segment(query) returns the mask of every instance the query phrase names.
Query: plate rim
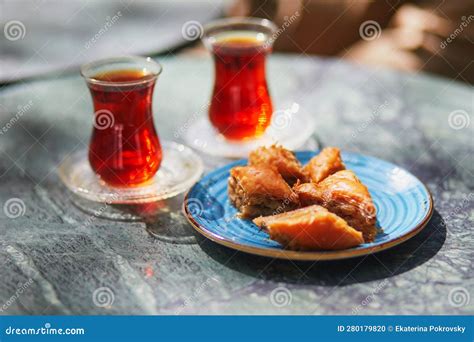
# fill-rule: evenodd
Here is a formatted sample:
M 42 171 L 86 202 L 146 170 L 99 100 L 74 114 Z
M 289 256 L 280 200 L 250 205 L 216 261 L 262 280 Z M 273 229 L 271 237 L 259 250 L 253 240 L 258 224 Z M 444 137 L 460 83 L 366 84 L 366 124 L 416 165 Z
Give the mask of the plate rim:
M 214 242 L 229 248 L 251 254 L 266 257 L 289 260 L 312 261 L 323 261 L 340 260 L 364 256 L 380 252 L 396 246 L 412 238 L 424 229 L 433 215 L 434 208 L 432 195 L 431 192 L 424 182 L 407 170 L 383 159 L 353 152 L 348 152 L 360 156 L 372 158 L 391 164 L 405 171 L 417 180 L 424 188 L 428 195 L 428 211 L 420 223 L 419 223 L 407 232 L 399 237 L 376 246 L 362 248 L 360 249 L 352 249 L 329 251 L 297 251 L 282 249 L 280 250 L 255 247 L 233 242 L 219 235 L 208 230 L 196 221 L 188 209 L 187 203 L 189 194 L 197 183 L 188 190 L 185 195 L 182 206 L 183 214 L 194 229 L 203 236 Z M 214 172 L 220 169 L 241 163 L 248 159 L 241 159 L 236 161 L 229 163 L 211 171 Z M 304 151 L 296 151 L 302 153 L 313 153 L 313 151 L 306 150 Z

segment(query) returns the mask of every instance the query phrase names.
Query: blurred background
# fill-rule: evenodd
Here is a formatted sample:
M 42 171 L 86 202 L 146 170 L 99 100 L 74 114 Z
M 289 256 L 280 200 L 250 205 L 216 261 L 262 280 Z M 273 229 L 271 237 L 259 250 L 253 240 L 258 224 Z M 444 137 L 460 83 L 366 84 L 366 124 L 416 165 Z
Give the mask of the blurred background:
M 3 30 L 0 40 L 0 84 L 7 84 L 41 76 L 77 72 L 78 66 L 87 61 L 115 55 L 138 54 L 150 56 L 205 53 L 199 39 L 202 34 L 202 26 L 218 17 L 239 16 L 263 17 L 273 20 L 279 28 L 276 34 L 275 50 L 284 53 L 338 57 L 358 63 L 397 69 L 412 72 L 427 72 L 470 84 L 474 84 L 474 0 L 432 1 L 428 0 L 414 1 L 380 0 L 376 1 L 355 0 L 237 0 L 178 1 L 104 0 L 1 0 L 0 5 L 0 20 Z

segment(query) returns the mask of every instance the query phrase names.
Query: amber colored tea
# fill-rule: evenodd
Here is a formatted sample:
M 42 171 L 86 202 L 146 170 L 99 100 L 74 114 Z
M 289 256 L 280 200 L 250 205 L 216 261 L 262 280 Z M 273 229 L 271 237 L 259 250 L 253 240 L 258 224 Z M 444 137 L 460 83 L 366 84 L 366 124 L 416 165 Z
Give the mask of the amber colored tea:
M 138 70 L 114 70 L 114 71 L 98 74 L 92 77 L 93 80 L 111 82 L 106 84 L 99 82 L 88 84 L 92 95 L 95 114 L 93 131 L 89 151 L 89 160 L 93 170 L 107 183 L 117 186 L 128 186 L 140 184 L 150 179 L 158 171 L 162 158 L 162 152 L 160 142 L 154 127 L 151 107 L 153 90 L 155 82 L 153 75 L 149 75 Z
M 272 105 L 265 77 L 265 61 L 269 48 L 265 47 L 263 42 L 252 36 L 234 37 L 219 40 L 213 44 L 213 50 L 215 65 L 215 83 L 209 113 L 211 123 L 225 137 L 232 140 L 240 140 L 257 137 L 263 134 L 270 123 L 272 112 Z

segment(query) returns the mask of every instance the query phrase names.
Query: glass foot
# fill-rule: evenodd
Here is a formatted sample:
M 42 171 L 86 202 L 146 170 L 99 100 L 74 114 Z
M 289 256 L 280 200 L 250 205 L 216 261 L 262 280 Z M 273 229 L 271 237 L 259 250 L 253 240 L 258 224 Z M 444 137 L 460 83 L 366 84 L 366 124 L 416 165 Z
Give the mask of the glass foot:
M 143 222 L 146 226 L 146 230 L 150 235 L 159 240 L 175 244 L 196 244 L 196 236 L 195 232 L 181 213 L 184 197 L 184 193 L 171 198 L 155 202 L 136 204 L 110 204 L 91 201 L 78 196 L 74 194 L 71 200 L 74 205 L 83 212 L 89 215 L 83 222 L 84 225 L 94 224 L 97 218 L 117 221 L 132 222 L 136 221 Z
M 260 146 L 266 146 L 276 143 L 281 145 L 288 149 L 295 150 L 299 148 L 310 138 L 314 131 L 315 127 L 315 119 L 309 114 L 302 110 L 298 104 L 294 103 L 288 109 L 278 110 L 273 113 L 272 120 L 264 135 L 256 139 L 247 140 L 240 142 L 236 142 L 227 140 L 212 127 L 207 117 L 199 119 L 186 132 L 184 138 L 187 144 L 199 151 L 218 157 L 231 158 L 246 158 L 250 151 Z
M 59 176 L 68 189 L 84 199 L 102 204 L 112 204 L 116 205 L 146 203 L 154 202 L 175 196 L 185 191 L 197 181 L 203 172 L 203 164 L 199 156 L 186 146 L 172 142 L 164 142 L 162 146 L 163 150 L 163 159 L 160 169 L 152 179 L 142 185 L 131 187 L 114 187 L 107 184 L 94 173 L 90 166 L 86 149 L 79 151 L 66 158 L 60 165 L 58 169 Z M 108 206 L 106 211 L 110 218 L 114 218 L 113 206 Z M 136 214 L 132 212 L 130 218 Z M 121 209 L 116 212 L 123 212 Z
M 99 202 L 88 200 L 75 194 L 71 199 L 72 203 L 79 209 L 91 217 L 85 221 L 92 221 L 96 218 L 106 219 L 116 221 L 145 221 L 151 219 L 157 215 L 160 214 L 164 206 L 163 201 L 133 204 L 115 204 L 103 202 Z

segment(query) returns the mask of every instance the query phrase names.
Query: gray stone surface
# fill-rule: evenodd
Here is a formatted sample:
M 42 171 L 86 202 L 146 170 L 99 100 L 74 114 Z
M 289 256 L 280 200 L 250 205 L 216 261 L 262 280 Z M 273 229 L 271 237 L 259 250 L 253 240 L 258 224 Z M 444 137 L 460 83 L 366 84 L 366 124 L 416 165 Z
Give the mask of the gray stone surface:
M 402 245 L 378 254 L 346 261 L 309 263 L 275 260 L 248 255 L 219 246 L 195 234 L 180 212 L 181 197 L 158 204 L 156 216 L 134 222 L 118 222 L 89 216 L 75 206 L 70 193 L 59 182 L 55 166 L 73 150 L 86 148 L 92 125 L 91 100 L 84 82 L 78 76 L 38 81 L 3 88 L 0 92 L 0 206 L 0 291 L 0 313 L 5 314 L 363 314 L 465 314 L 473 313 L 473 194 L 473 115 L 474 93 L 471 87 L 455 82 L 424 75 L 409 75 L 391 71 L 363 68 L 335 60 L 272 56 L 268 70 L 271 90 L 277 106 L 295 101 L 314 113 L 318 123 L 316 133 L 322 145 L 332 145 L 386 159 L 408 169 L 426 183 L 433 194 L 435 206 L 434 218 L 421 233 Z M 156 88 L 154 102 L 156 124 L 162 138 L 172 139 L 181 127 L 188 127 L 209 97 L 212 80 L 210 59 L 163 59 L 164 71 Z M 4 209 L 13 198 L 19 199 L 19 212 Z M 223 162 L 206 159 L 208 166 Z
M 203 0 L 183 1 L 163 0 L 159 1 L 139 0 L 104 1 L 72 0 L 65 2 L 61 0 L 1 0 L 0 5 L 0 25 L 2 29 L 0 40 L 0 82 L 6 83 L 53 72 L 59 73 L 76 68 L 83 63 L 101 58 L 120 55 L 139 54 L 147 55 L 160 53 L 165 54 L 188 43 L 193 38 L 199 38 L 199 26 L 221 16 L 225 4 L 223 0 Z

